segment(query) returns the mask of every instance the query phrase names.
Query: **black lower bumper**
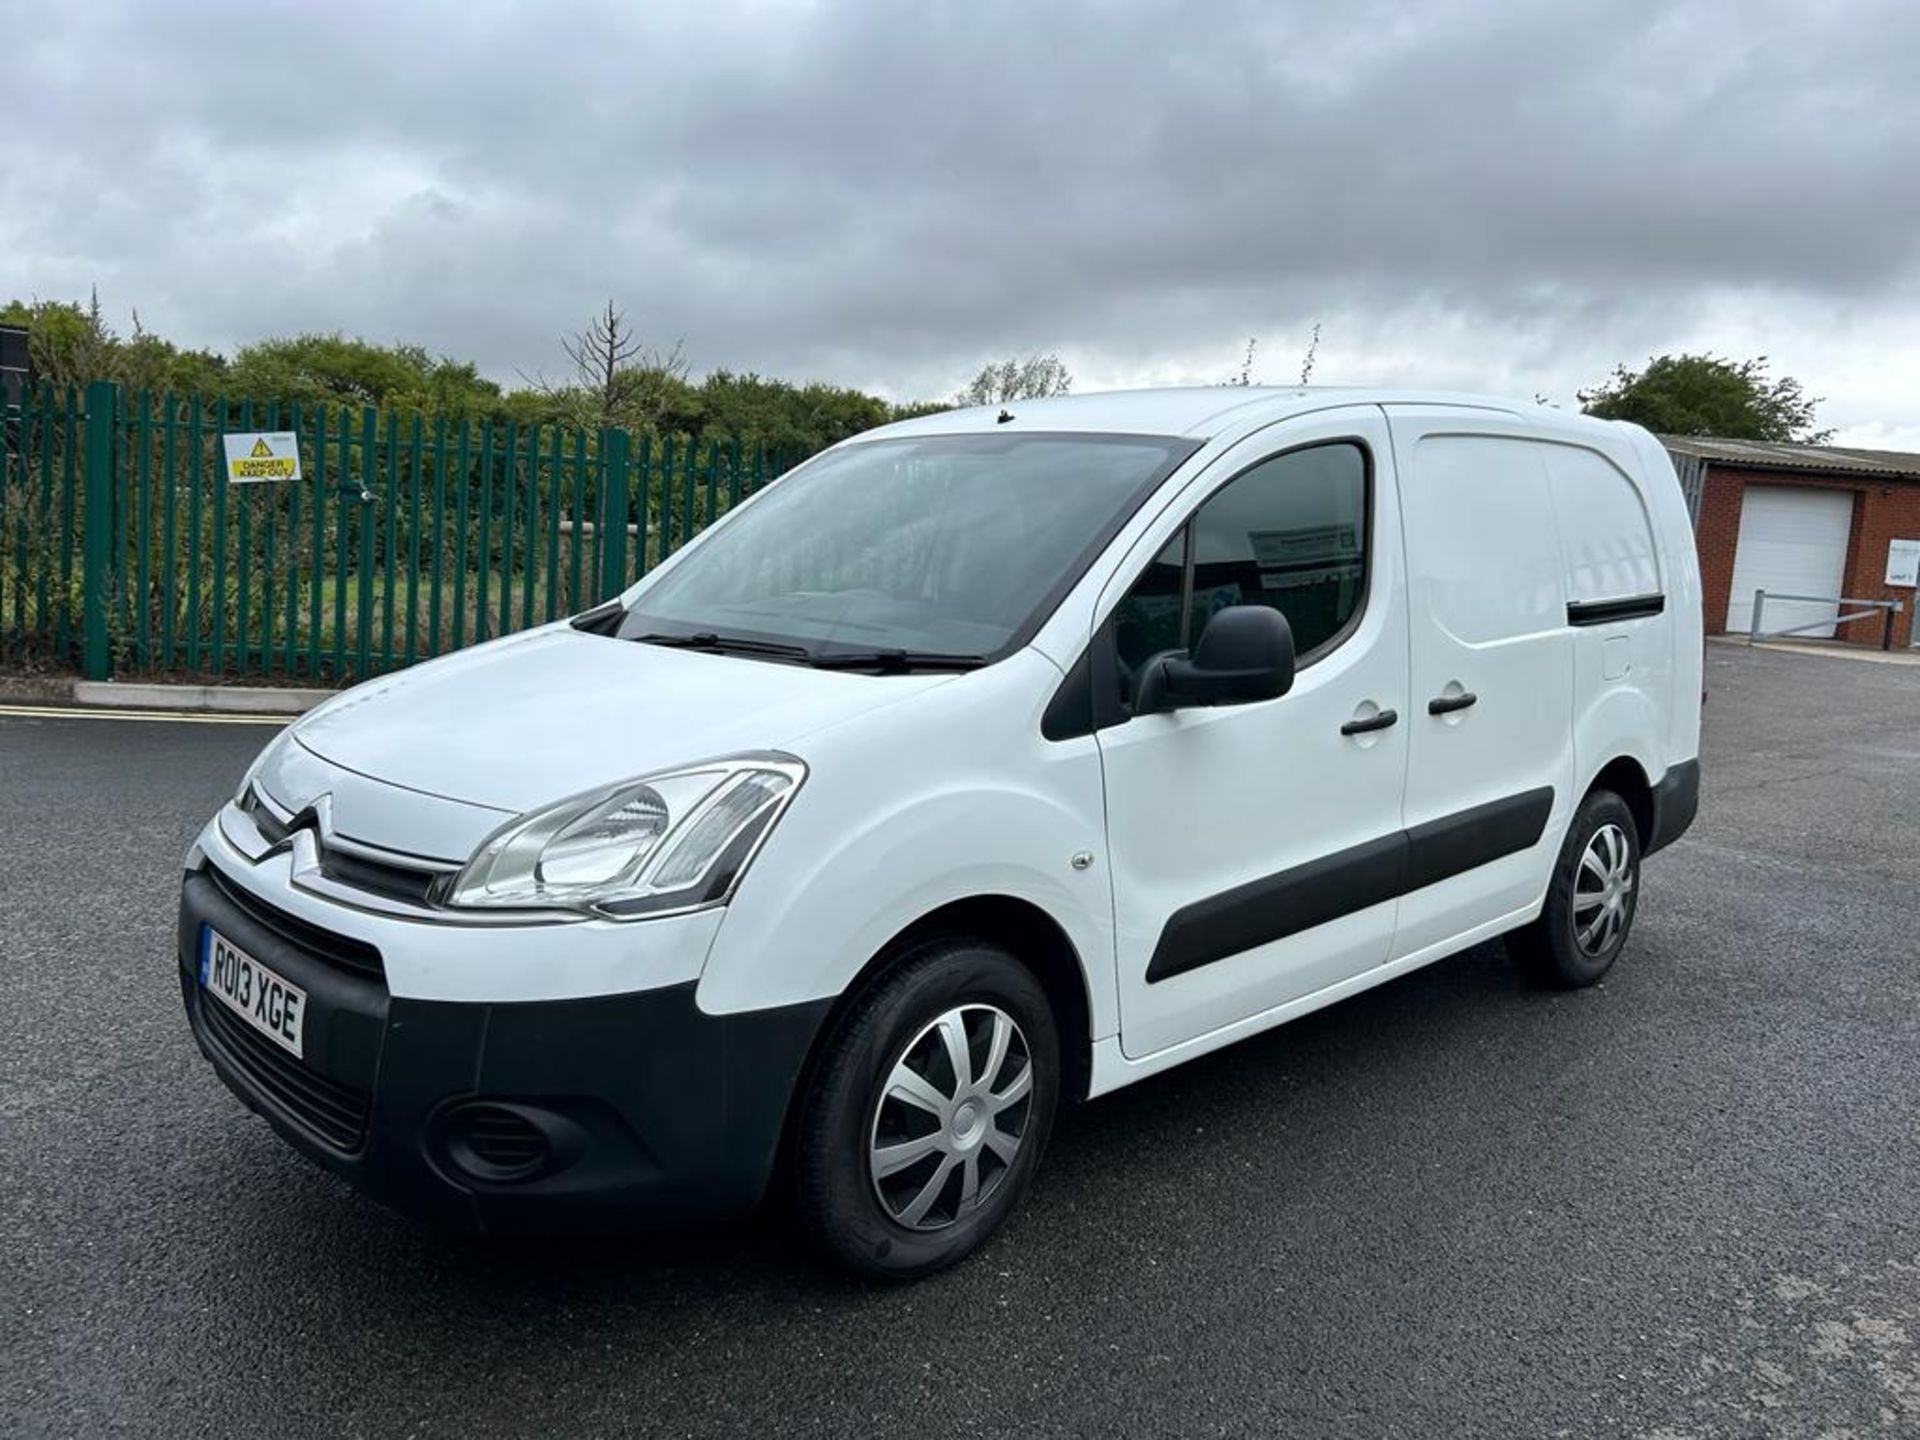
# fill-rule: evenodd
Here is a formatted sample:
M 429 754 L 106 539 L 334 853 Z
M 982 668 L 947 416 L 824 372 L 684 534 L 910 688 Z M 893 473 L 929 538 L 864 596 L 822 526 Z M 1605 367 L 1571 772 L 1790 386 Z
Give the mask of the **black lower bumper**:
M 1675 841 L 1690 827 L 1698 811 L 1700 775 L 1699 762 L 1696 758 L 1670 765 L 1661 780 L 1654 786 L 1652 798 L 1653 820 L 1650 836 L 1642 852 L 1650 855 Z
M 790 1098 L 828 1002 L 716 1017 L 697 1009 L 693 982 L 632 994 L 539 1003 L 431 1002 L 392 997 L 364 945 L 343 964 L 324 935 L 201 873 L 184 881 L 178 932 L 183 997 L 196 1040 L 224 1082 L 295 1148 L 379 1200 L 438 1223 L 481 1230 L 613 1228 L 741 1213 L 759 1201 L 771 1174 Z M 200 957 L 208 925 L 307 993 L 303 1055 L 296 1060 L 227 1011 L 200 983 Z

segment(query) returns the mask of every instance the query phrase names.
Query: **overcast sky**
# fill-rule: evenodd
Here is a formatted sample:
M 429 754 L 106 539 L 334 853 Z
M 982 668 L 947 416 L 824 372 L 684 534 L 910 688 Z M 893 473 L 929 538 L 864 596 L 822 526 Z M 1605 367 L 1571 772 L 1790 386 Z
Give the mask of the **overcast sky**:
M 657 344 L 683 337 L 691 363 L 853 384 L 901 398 L 946 396 L 986 358 L 1056 350 L 1084 389 L 1226 378 L 1257 335 L 1256 379 L 1294 382 L 1311 325 L 1322 323 L 1317 382 L 1440 384 L 1572 402 L 1575 389 L 1667 349 L 1765 355 L 1807 384 L 1845 441 L 1920 449 L 1920 11 L 1913 0 L 1397 4 L 1208 0 L 1172 4 L 895 0 L 633 0 L 603 4 L 151 0 L 145 4 L 0 0 L 0 42 L 8 56 L 0 135 L 0 294 L 79 299 L 96 282 L 110 318 L 215 349 L 309 328 L 420 342 L 502 378 L 563 367 L 558 339 L 611 294 Z

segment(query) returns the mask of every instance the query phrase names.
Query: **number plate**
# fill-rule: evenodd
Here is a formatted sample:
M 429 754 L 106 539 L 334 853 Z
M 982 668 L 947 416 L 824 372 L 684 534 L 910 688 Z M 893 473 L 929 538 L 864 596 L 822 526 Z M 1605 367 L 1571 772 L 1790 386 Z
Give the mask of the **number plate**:
M 208 926 L 203 931 L 199 979 L 206 992 L 284 1050 L 301 1058 L 307 994 Z

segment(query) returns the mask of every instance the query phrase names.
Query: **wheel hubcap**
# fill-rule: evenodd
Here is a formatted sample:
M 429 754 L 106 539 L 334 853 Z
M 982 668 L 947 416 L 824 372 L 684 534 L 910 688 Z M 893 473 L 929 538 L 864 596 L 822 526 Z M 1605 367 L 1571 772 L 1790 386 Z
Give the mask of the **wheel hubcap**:
M 1623 829 L 1612 822 L 1597 829 L 1583 853 L 1577 870 L 1573 906 L 1574 939 L 1584 954 L 1598 957 L 1618 942 L 1631 915 L 1634 881 L 1631 845 Z
M 1010 1015 L 990 1004 L 968 1004 L 949 1010 L 922 1029 L 894 1060 L 876 1108 L 869 1141 L 869 1169 L 874 1189 L 887 1214 L 897 1223 L 914 1230 L 938 1230 L 952 1224 L 983 1204 L 1005 1179 L 1022 1144 L 1031 1107 L 1032 1061 L 1023 1032 Z

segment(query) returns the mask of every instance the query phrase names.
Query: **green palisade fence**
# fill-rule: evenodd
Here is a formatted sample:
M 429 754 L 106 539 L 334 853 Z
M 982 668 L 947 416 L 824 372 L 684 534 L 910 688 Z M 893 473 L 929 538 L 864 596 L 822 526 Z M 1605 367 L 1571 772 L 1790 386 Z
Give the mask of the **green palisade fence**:
M 0 665 L 77 668 L 91 678 L 160 674 L 348 683 L 589 608 L 628 585 L 738 501 L 806 456 L 805 452 L 717 439 L 467 419 L 404 417 L 358 408 L 125 392 L 107 383 L 76 391 L 42 387 L 0 415 Z M 298 436 L 303 478 L 296 482 L 229 483 L 220 438 L 241 431 L 291 431 Z

